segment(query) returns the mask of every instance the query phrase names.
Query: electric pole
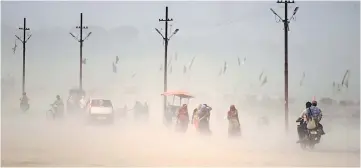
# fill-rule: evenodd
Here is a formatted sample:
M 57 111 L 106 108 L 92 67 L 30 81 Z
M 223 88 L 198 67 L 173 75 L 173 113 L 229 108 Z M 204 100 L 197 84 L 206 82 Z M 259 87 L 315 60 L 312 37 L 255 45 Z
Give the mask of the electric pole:
M 288 131 L 288 115 L 289 111 L 288 102 L 288 35 L 290 19 L 291 20 L 295 18 L 295 15 L 299 7 L 296 7 L 294 10 L 293 14 L 289 20 L 288 17 L 288 4 L 290 3 L 294 3 L 294 1 L 293 0 L 289 0 L 281 1 L 283 0 L 278 0 L 277 3 L 281 3 L 285 4 L 285 18 L 283 19 L 271 8 L 270 10 L 272 11 L 276 18 L 277 16 L 279 20 L 278 22 L 280 22 L 282 21 L 284 25 L 284 41 L 285 61 L 284 66 L 285 70 L 284 73 L 285 83 L 284 94 L 285 100 L 285 107 L 284 105 L 285 111 L 285 130 Z
M 83 26 L 83 15 L 84 14 L 80 13 L 80 26 L 76 26 L 77 29 L 80 29 L 80 39 L 79 39 L 74 35 L 71 33 L 69 34 L 73 37 L 80 43 L 80 64 L 79 81 L 79 89 L 82 90 L 83 90 L 82 81 L 82 74 L 83 58 L 82 53 L 83 43 L 91 34 L 93 32 L 89 32 L 87 36 L 83 39 L 83 29 L 88 29 L 88 27 L 87 26 Z
M 169 38 L 168 35 L 168 22 L 173 21 L 173 19 L 168 17 L 168 8 L 166 5 L 165 18 L 166 19 L 159 19 L 159 22 L 165 22 L 165 37 L 156 27 L 155 29 L 162 37 L 162 38 L 164 41 L 164 48 L 165 52 L 164 54 L 165 58 L 164 63 L 164 92 L 168 91 L 167 90 L 167 74 L 168 70 L 167 69 L 168 59 L 167 55 L 168 49 L 168 43 L 172 36 L 174 36 L 179 30 L 180 29 L 176 29 Z M 164 94 L 164 108 L 163 111 L 165 116 L 166 114 L 166 112 L 167 98 Z
M 22 75 L 22 93 L 25 93 L 25 74 L 26 76 L 25 72 L 26 60 L 25 58 L 26 54 L 26 44 L 29 39 L 30 39 L 31 35 L 30 34 L 27 38 L 26 35 L 26 31 L 30 31 L 30 28 L 26 27 L 26 18 L 24 18 L 24 20 L 23 27 L 18 28 L 21 30 L 23 30 L 23 39 L 20 38 L 16 35 L 15 35 L 17 39 L 18 39 L 22 42 L 23 46 L 23 58 Z

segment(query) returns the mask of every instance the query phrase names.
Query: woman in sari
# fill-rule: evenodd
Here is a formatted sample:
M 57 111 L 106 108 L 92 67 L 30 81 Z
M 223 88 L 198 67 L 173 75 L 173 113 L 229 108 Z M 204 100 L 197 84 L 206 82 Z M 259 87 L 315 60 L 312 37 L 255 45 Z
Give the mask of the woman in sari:
M 229 136 L 235 135 L 239 135 L 241 130 L 240 129 L 240 124 L 238 115 L 238 111 L 233 104 L 232 106 L 231 104 L 230 109 L 227 114 L 227 118 L 229 122 L 228 132 Z

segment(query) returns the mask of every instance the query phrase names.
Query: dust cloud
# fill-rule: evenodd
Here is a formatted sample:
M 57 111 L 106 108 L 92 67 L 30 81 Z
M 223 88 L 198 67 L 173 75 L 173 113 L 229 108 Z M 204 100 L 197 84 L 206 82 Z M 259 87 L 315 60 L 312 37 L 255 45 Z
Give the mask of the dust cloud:
M 289 130 L 285 132 L 283 100 L 284 88 L 284 46 L 282 25 L 276 24 L 270 8 L 280 13 L 284 8 L 273 2 L 236 2 L 232 3 L 186 2 L 155 2 L 143 3 L 115 2 L 53 2 L 2 2 L 1 49 L 1 74 L 3 79 L 13 75 L 14 81 L 8 85 L 2 82 L 1 91 L 1 154 L 2 166 L 197 166 L 288 166 L 303 167 L 360 166 L 360 107 L 318 104 L 324 112 L 322 123 L 326 133 L 312 151 L 302 150 L 297 142 L 296 119 L 313 95 L 319 100 L 323 97 L 331 97 L 337 101 L 347 100 L 360 101 L 360 75 L 359 2 L 298 2 L 294 5 L 300 6 L 296 21 L 292 20 L 289 45 L 289 99 L 294 99 L 289 108 Z M 132 110 L 124 117 L 116 116 L 114 124 L 86 123 L 87 113 L 67 114 L 63 120 L 47 120 L 45 113 L 58 94 L 66 102 L 70 89 L 79 86 L 79 44 L 68 33 L 79 35 L 79 12 L 84 12 L 84 25 L 90 27 L 83 34 L 93 33 L 84 43 L 82 56 L 88 60 L 83 66 L 83 87 L 89 97 L 111 99 L 116 109 L 126 106 L 131 109 L 137 101 L 149 103 L 150 117 L 147 123 L 134 121 Z M 160 68 L 164 63 L 164 46 L 161 38 L 154 28 L 161 30 L 165 24 L 158 19 L 164 18 L 165 6 L 169 6 L 170 16 L 174 20 L 169 26 L 180 31 L 170 40 L 168 54 L 168 90 L 186 90 L 196 97 L 189 102 L 190 113 L 199 103 L 205 103 L 213 108 L 210 122 L 211 136 L 198 135 L 191 124 L 185 134 L 175 133 L 174 127 L 167 128 L 163 125 L 162 106 L 163 72 Z M 30 110 L 23 114 L 19 107 L 19 98 L 21 94 L 22 48 L 20 41 L 15 41 L 14 35 L 21 36 L 20 27 L 25 16 L 33 36 L 26 44 L 26 91 L 29 98 Z M 228 121 L 223 118 L 232 103 L 239 111 L 242 136 L 237 138 L 227 138 Z M 350 70 L 351 77 L 348 88 L 337 91 L 332 83 L 340 83 L 345 70 Z M 249 95 L 266 96 L 276 100 L 270 103 L 246 100 Z M 268 126 L 258 125 L 259 118 L 266 116 L 270 122 Z M 263 70 L 268 82 L 262 86 L 258 77 Z M 120 60 L 115 74 L 111 69 L 117 55 Z M 306 74 L 304 83 L 300 86 L 301 74 Z M 14 42 L 19 47 L 13 54 Z M 318 28 L 310 30 L 310 25 Z M 186 74 L 183 67 L 188 67 Z M 189 68 L 194 59 L 193 67 Z
M 325 128 L 326 133 L 313 151 L 303 151 L 296 142 L 297 138 L 295 118 L 296 120 L 298 112 L 290 116 L 289 132 L 285 132 L 282 108 L 270 108 L 253 106 L 245 108 L 246 104 L 239 105 L 242 136 L 238 138 L 227 138 L 227 121 L 223 119 L 230 103 L 223 101 L 207 103 L 214 107 L 211 118 L 212 136 L 202 136 L 196 133 L 194 128 L 191 124 L 186 133 L 175 133 L 174 128 L 167 128 L 162 124 L 161 95 L 148 96 L 150 108 L 150 117 L 148 122 L 138 122 L 133 119 L 132 111 L 128 112 L 127 116 L 122 118 L 118 116 L 113 124 L 94 123 L 90 124 L 86 122 L 86 114 L 70 114 L 61 120 L 48 120 L 45 116 L 46 107 L 40 108 L 30 102 L 32 108 L 27 112 L 22 114 L 15 104 L 12 108 L 9 103 L 2 103 L 2 137 L 1 141 L 2 166 L 223 166 L 359 166 L 360 157 L 359 144 L 360 139 L 359 118 L 346 118 L 325 116 L 322 122 Z M 269 126 L 258 125 L 258 119 L 262 116 L 267 116 L 271 122 Z M 189 111 L 196 107 L 195 103 L 191 102 Z M 110 97 L 114 96 L 109 94 L 102 97 Z M 113 100 L 116 107 L 118 101 Z M 33 99 L 41 99 L 34 96 Z

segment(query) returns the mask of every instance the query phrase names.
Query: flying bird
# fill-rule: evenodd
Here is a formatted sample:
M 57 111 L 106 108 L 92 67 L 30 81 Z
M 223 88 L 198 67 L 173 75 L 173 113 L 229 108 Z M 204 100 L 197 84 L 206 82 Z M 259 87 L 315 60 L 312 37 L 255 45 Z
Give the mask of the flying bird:
M 261 86 L 264 86 L 267 82 L 267 75 L 263 80 L 261 84 Z
M 12 47 L 13 53 L 14 54 L 15 54 L 17 46 L 16 39 L 15 42 L 13 49 Z
M 227 69 L 227 65 L 228 66 L 225 60 L 223 70 L 223 74 L 225 74 Z
M 260 82 L 263 76 L 264 72 L 263 70 L 259 76 L 259 80 Z
M 303 72 L 303 75 L 300 82 L 300 86 L 304 85 L 303 84 L 303 83 L 305 76 L 305 72 Z
M 135 77 L 137 73 L 135 72 L 134 72 L 131 77 L 132 78 L 134 78 Z
M 191 70 L 193 64 L 196 57 L 197 56 L 194 56 L 191 61 L 189 65 L 188 70 Z
M 238 64 L 240 67 L 241 63 L 240 58 L 238 56 Z
M 117 73 L 117 68 L 114 62 L 112 63 L 113 73 Z
M 345 85 L 347 89 L 348 87 L 348 80 L 346 80 L 344 84 L 344 87 Z
M 115 64 L 118 64 L 119 60 L 119 58 L 120 57 L 116 56 Z
M 184 64 L 183 73 L 183 74 L 187 73 L 187 68 Z
M 84 64 L 85 65 L 87 61 L 87 58 L 85 58 L 82 60 L 82 64 Z
M 345 87 L 348 88 L 348 84 L 349 74 L 349 70 L 347 70 L 344 75 L 341 85 L 343 86 L 347 86 Z

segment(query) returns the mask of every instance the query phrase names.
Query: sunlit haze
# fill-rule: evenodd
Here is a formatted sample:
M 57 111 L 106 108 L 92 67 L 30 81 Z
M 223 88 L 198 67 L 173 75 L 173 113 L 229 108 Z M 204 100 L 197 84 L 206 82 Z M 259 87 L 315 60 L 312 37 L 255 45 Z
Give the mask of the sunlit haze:
M 289 68 L 289 94 L 290 100 L 289 135 L 284 135 L 284 101 L 277 101 L 271 107 L 245 102 L 248 95 L 284 100 L 284 36 L 283 25 L 269 9 L 273 9 L 284 18 L 284 5 L 272 1 L 262 2 L 221 2 L 192 1 L 186 2 L 142 2 L 138 1 L 88 2 L 73 1 L 51 2 L 1 1 L 1 64 L 2 86 L 2 162 L 9 166 L 26 166 L 25 161 L 34 166 L 48 165 L 117 166 L 174 166 L 178 165 L 239 166 L 360 166 L 359 152 L 359 107 L 327 107 L 321 104 L 325 115 L 348 116 L 337 121 L 326 117 L 322 120 L 326 134 L 313 152 L 302 151 L 297 143 L 296 120 L 306 101 L 310 101 L 314 95 L 318 100 L 327 96 L 337 101 L 344 100 L 359 102 L 360 96 L 360 2 L 308 2 L 302 1 L 289 4 L 289 18 L 296 7 L 299 7 L 294 19 L 290 20 L 288 64 Z M 91 31 L 90 36 L 84 41 L 83 56 L 87 61 L 83 66 L 83 87 L 88 96 L 111 99 L 115 108 L 134 107 L 135 101 L 148 102 L 150 109 L 150 121 L 146 125 L 133 123 L 131 110 L 126 119 L 117 119 L 113 126 L 86 126 L 79 117 L 67 116 L 65 121 L 57 122 L 45 121 L 45 112 L 58 94 L 67 102 L 69 89 L 79 87 L 79 43 L 69 33 L 79 36 L 80 13 L 83 13 L 84 37 Z M 164 23 L 158 19 L 165 19 L 165 6 L 169 6 L 169 17 L 173 19 L 169 24 L 169 35 L 175 30 L 180 29 L 169 41 L 168 54 L 168 90 L 185 90 L 196 97 L 189 103 L 189 114 L 199 103 L 206 103 L 213 107 L 211 126 L 214 132 L 210 141 L 197 138 L 192 124 L 184 136 L 172 133 L 162 125 L 164 52 L 164 43 L 156 28 L 164 34 Z M 15 54 L 13 50 L 16 36 L 23 37 L 21 28 L 25 17 L 32 37 L 26 42 L 26 84 L 25 89 L 30 100 L 30 108 L 27 115 L 19 111 L 19 98 L 21 94 L 23 44 L 17 39 Z M 227 139 L 227 120 L 223 119 L 232 103 L 239 109 L 243 136 L 239 142 Z M 261 131 L 256 125 L 260 116 L 269 116 L 272 126 Z M 317 163 L 308 165 L 302 164 L 312 157 L 308 155 L 326 158 Z M 237 155 L 241 157 L 222 161 L 216 154 L 227 155 Z M 185 163 L 173 156 L 187 157 L 199 160 Z M 346 70 L 349 70 L 348 86 L 341 85 Z M 281 158 L 297 153 L 294 158 L 281 164 Z M 120 59 L 114 74 L 112 65 L 117 55 Z M 104 161 L 91 152 L 109 155 Z M 266 160 L 258 159 L 251 162 L 253 155 L 263 155 Z M 11 78 L 15 79 L 12 86 L 2 84 Z M 267 81 L 263 86 L 259 76 L 262 72 Z M 168 141 L 183 144 L 182 137 L 187 145 L 174 146 Z M 170 160 L 162 162 L 161 152 Z M 227 70 L 219 74 L 226 61 Z M 64 138 L 75 142 L 57 142 Z M 152 162 L 142 159 L 154 156 Z M 75 151 L 67 155 L 63 149 Z M 199 148 L 198 152 L 191 151 L 194 146 Z M 233 150 L 250 152 L 241 154 Z M 58 151 L 53 155 L 47 151 Z M 81 147 L 86 148 L 81 155 Z M 281 150 L 276 155 L 271 152 Z M 351 117 L 356 112 L 358 117 Z M 42 146 L 38 151 L 35 146 Z M 145 139 L 142 144 L 139 139 Z

